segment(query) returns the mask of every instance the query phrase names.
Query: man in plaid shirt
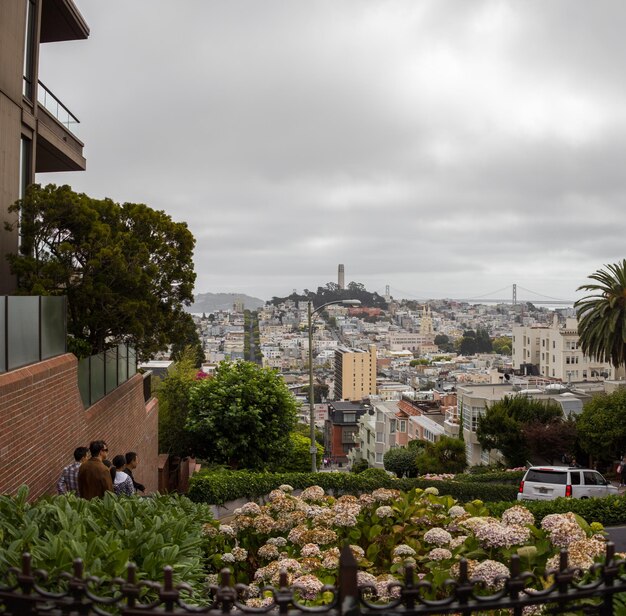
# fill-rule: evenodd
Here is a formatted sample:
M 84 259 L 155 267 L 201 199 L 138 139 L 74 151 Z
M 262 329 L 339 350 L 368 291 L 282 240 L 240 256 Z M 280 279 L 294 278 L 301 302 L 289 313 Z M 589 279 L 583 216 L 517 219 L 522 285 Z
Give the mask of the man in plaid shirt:
M 57 490 L 59 494 L 66 494 L 70 492 L 80 495 L 78 485 L 78 473 L 80 466 L 87 458 L 89 451 L 88 447 L 77 447 L 74 452 L 74 456 L 75 462 L 65 467 L 62 472 L 57 484 Z

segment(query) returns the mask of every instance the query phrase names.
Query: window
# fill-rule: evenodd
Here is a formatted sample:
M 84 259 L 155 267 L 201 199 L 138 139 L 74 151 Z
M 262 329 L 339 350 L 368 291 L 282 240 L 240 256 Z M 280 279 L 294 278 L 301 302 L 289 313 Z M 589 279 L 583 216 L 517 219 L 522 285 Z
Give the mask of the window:
M 26 4 L 26 22 L 23 69 L 23 95 L 32 101 L 34 98 L 33 92 L 34 88 L 34 56 L 36 17 L 36 11 L 35 0 L 28 0 Z
M 354 412 L 344 412 L 343 416 L 344 422 L 345 423 L 354 423 L 356 420 L 356 413 Z
M 406 420 L 399 420 L 399 432 L 405 433 L 407 430 L 407 424 Z
M 381 430 L 381 432 L 376 432 L 376 442 L 381 443 L 385 443 L 384 434 Z
M 389 429 L 390 434 L 395 434 L 396 430 L 396 420 L 394 419 L 393 418 L 390 422 L 390 431 Z
M 382 464 L 383 462 L 383 455 L 381 452 L 377 452 L 375 457 L 376 463 Z

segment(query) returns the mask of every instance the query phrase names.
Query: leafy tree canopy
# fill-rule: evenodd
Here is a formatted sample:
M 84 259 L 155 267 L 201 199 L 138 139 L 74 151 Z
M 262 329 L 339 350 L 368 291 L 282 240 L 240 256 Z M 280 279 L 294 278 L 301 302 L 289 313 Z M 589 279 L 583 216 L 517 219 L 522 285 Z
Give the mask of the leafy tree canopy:
M 500 354 L 505 355 L 512 355 L 512 338 L 507 336 L 501 336 L 503 337 L 498 337 L 493 340 L 493 351 Z
M 183 457 L 193 455 L 196 449 L 194 436 L 184 429 L 189 409 L 190 392 L 196 381 L 195 355 L 193 349 L 188 348 L 181 353 L 178 360 L 168 374 L 159 384 L 156 393 L 159 403 L 159 453 L 166 453 Z
M 393 447 L 384 454 L 383 460 L 385 470 L 395 473 L 397 477 L 416 477 L 418 472 L 416 461 L 416 451 L 407 448 L 399 447 Z
M 375 307 L 383 309 L 387 309 L 387 304 L 383 297 L 376 292 L 368 292 L 363 284 L 355 282 L 350 282 L 345 289 L 341 289 L 336 283 L 330 282 L 323 287 L 321 286 L 314 292 L 305 289 L 302 295 L 294 293 L 286 297 L 273 297 L 270 303 L 277 305 L 287 300 L 300 301 L 308 301 L 312 300 L 314 307 L 318 307 L 326 303 L 347 299 L 356 299 L 360 300 L 362 306 L 369 307 Z
M 601 361 L 611 362 L 615 367 L 623 366 L 626 362 L 626 258 L 619 263 L 607 265 L 589 276 L 595 283 L 584 284 L 578 289 L 591 293 L 574 304 L 577 311 L 580 346 L 585 354 Z
M 260 367 L 253 362 L 220 362 L 213 378 L 200 381 L 191 391 L 187 428 L 199 439 L 199 454 L 211 462 L 226 464 L 234 468 L 243 468 L 263 470 L 279 467 L 291 448 L 290 434 L 296 424 L 297 402 L 279 374 L 272 369 Z
M 200 368 L 205 358 L 203 347 L 196 327 L 192 317 L 189 313 L 183 313 L 175 325 L 173 336 L 174 341 L 171 348 L 171 357 L 174 361 L 178 361 L 187 349 L 193 356 L 193 360 L 195 368 Z
M 597 395 L 585 404 L 584 408 L 576 423 L 580 445 L 582 449 L 597 459 L 608 462 L 621 457 L 626 451 L 626 390 L 620 389 L 608 395 Z
M 530 455 L 531 451 L 523 430 L 523 426 L 537 422 L 546 424 L 555 420 L 562 422 L 562 412 L 559 406 L 552 401 L 534 400 L 525 396 L 506 396 L 488 407 L 484 415 L 478 418 L 477 437 L 482 447 L 488 450 L 499 449 L 511 466 L 520 466 L 526 463 Z M 561 451 L 556 453 L 560 455 L 565 452 Z
M 195 277 L 192 258 L 195 241 L 185 223 L 176 223 L 164 212 L 154 210 L 143 204 L 125 203 L 121 205 L 109 199 L 98 200 L 72 191 L 69 186 L 32 185 L 25 197 L 9 208 L 13 212 L 19 212 L 22 254 L 8 256 L 12 272 L 17 276 L 20 294 L 66 295 L 68 299 L 68 333 L 77 340 L 86 341 L 92 354 L 123 341 L 135 345 L 139 358 L 147 358 L 166 346 L 172 339 L 172 332 L 183 313 L 183 306 L 191 303 Z
M 418 454 L 416 461 L 420 474 L 431 473 L 449 473 L 456 474 L 464 471 L 467 465 L 466 458 L 465 446 L 464 442 L 459 439 L 442 435 L 435 443 L 425 442 L 424 448 L 422 452 Z
M 305 436 L 296 432 L 292 432 L 290 436 L 290 447 L 281 461 L 280 465 L 271 470 L 278 472 L 311 472 L 311 457 L 310 448 L 311 442 L 309 436 Z M 323 445 L 316 442 L 317 453 L 316 456 L 316 464 L 320 468 L 324 449 Z

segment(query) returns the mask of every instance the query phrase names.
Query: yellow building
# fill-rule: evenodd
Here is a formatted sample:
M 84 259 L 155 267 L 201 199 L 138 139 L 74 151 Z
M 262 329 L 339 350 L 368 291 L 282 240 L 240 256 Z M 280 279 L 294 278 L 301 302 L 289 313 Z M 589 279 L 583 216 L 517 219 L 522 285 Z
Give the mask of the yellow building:
M 358 401 L 376 394 L 376 345 L 370 345 L 368 351 L 343 347 L 338 347 L 335 353 L 335 400 L 341 400 Z

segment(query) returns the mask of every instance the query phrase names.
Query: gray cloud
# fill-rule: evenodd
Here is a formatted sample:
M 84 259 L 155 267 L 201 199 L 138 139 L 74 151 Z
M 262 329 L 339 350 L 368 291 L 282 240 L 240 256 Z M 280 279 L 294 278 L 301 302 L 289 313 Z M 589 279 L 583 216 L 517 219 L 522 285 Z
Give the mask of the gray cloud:
M 347 1 L 294 2 L 241 0 L 133 0 L 76 0 L 93 32 L 87 41 L 51 44 L 42 49 L 41 78 L 81 119 L 80 136 L 85 140 L 88 169 L 85 173 L 38 177 L 39 181 L 64 182 L 92 195 L 144 202 L 188 223 L 196 237 L 197 291 L 241 291 L 267 298 L 335 280 L 337 263 L 346 263 L 346 277 L 383 292 L 385 283 L 411 297 L 480 295 L 514 283 L 553 297 L 571 298 L 586 276 L 605 263 L 623 258 L 625 180 L 621 168 L 626 151 L 625 46 L 620 28 L 626 16 L 624 3 L 607 0 L 593 7 L 582 0 L 519 3 L 511 0 Z

